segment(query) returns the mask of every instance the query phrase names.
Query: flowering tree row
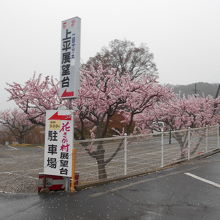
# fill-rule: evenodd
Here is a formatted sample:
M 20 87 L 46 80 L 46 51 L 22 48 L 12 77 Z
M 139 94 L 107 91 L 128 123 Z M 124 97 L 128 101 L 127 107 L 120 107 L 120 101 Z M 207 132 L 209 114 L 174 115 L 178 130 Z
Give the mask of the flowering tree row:
M 95 56 L 89 59 L 87 63 L 81 66 L 81 86 L 79 92 L 79 97 L 71 102 L 61 99 L 59 93 L 59 82 L 52 77 L 39 75 L 35 75 L 23 84 L 17 83 L 8 84 L 7 89 L 10 95 L 9 100 L 13 100 L 29 121 L 34 124 L 45 125 L 45 114 L 47 110 L 62 108 L 74 109 L 75 115 L 75 138 L 80 139 L 87 139 L 89 130 L 92 138 L 103 138 L 112 134 L 122 135 L 125 133 L 129 134 L 148 133 L 161 128 L 156 125 L 160 122 L 164 122 L 164 130 L 178 130 L 190 127 L 199 127 L 214 124 L 218 122 L 216 115 L 219 104 L 219 100 L 210 97 L 204 98 L 195 97 L 179 98 L 169 89 L 161 85 L 157 82 L 158 76 L 156 65 L 153 61 L 153 55 L 145 45 L 136 47 L 134 42 L 115 40 L 110 42 L 109 48 L 105 47 Z M 112 160 L 121 148 L 122 143 L 119 144 L 114 153 L 105 159 L 105 150 L 101 141 L 92 151 L 86 145 L 85 148 L 89 155 L 97 160 L 99 174 L 99 178 L 106 178 L 107 176 L 105 169 L 106 165 Z M 182 144 L 182 137 L 175 136 L 182 150 L 186 144 Z M 121 118 L 115 124 L 114 120 L 117 118 Z
M 206 97 L 200 97 L 190 96 L 181 98 L 177 96 L 175 96 L 168 100 L 168 101 L 156 103 L 149 111 L 144 111 L 143 114 L 138 115 L 136 119 L 136 124 L 139 131 L 143 133 L 150 128 L 152 130 L 161 131 L 161 128 L 163 127 L 164 131 L 176 131 L 180 130 L 180 132 L 173 132 L 172 135 L 176 140 L 180 147 L 181 153 L 181 157 L 185 157 L 186 150 L 188 146 L 188 140 L 187 138 L 188 132 L 182 132 L 181 130 L 192 128 L 199 128 L 218 124 L 220 122 L 219 117 L 220 98 L 216 99 L 210 96 Z M 191 154 L 195 153 L 204 137 L 205 137 L 205 130 L 200 129 L 196 131 L 199 137 L 197 142 L 191 150 Z M 163 126 L 161 127 L 161 123 Z
M 23 85 L 17 83 L 9 84 L 7 90 L 10 94 L 10 100 L 14 100 L 18 107 L 23 110 L 27 117 L 32 123 L 37 124 L 44 125 L 45 115 L 46 110 L 53 109 L 57 109 L 63 106 L 70 107 L 75 109 L 76 119 L 76 133 L 80 139 L 86 139 L 85 131 L 90 127 L 94 138 L 102 138 L 107 136 L 107 134 L 111 128 L 109 125 L 113 116 L 119 113 L 124 116 L 124 131 L 130 134 L 133 132 L 134 119 L 137 115 L 142 113 L 147 109 L 152 108 L 156 102 L 166 100 L 171 96 L 170 90 L 158 84 L 154 75 L 144 75 L 137 79 L 133 80 L 129 74 L 123 76 L 119 76 L 115 69 L 105 69 L 101 66 L 97 67 L 99 68 L 83 69 L 81 73 L 82 79 L 81 87 L 79 93 L 79 97 L 71 103 L 71 107 L 67 101 L 62 101 L 59 95 L 58 82 L 50 77 L 43 77 L 42 75 L 34 76 Z M 101 173 L 99 173 L 100 178 L 106 178 L 105 166 L 111 161 L 120 149 L 122 144 L 120 144 L 114 153 L 108 158 L 104 159 L 105 151 L 101 143 L 97 147 L 95 151 L 90 151 L 86 148 L 90 156 L 96 159 Z M 117 132 L 122 133 L 119 129 Z

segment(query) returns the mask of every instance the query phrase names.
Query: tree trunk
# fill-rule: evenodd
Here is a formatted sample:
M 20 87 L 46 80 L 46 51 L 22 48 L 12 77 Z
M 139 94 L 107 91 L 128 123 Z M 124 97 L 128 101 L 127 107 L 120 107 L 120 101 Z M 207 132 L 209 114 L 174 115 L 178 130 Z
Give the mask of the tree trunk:
M 97 152 L 96 159 L 98 166 L 98 175 L 99 179 L 107 179 L 106 167 L 105 158 L 104 160 L 105 151 L 101 142 L 97 147 Z
M 24 136 L 21 136 L 17 138 L 17 140 L 19 144 L 23 144 L 24 142 Z
M 97 160 L 98 166 L 98 176 L 100 180 L 103 179 L 107 179 L 107 173 L 106 172 L 104 160 L 100 159 L 101 160 Z
M 186 138 L 187 138 L 187 133 L 183 135 L 181 134 L 176 133 L 172 136 L 175 138 L 178 143 L 180 147 L 180 159 L 184 159 L 186 157 L 186 153 L 185 151 L 187 148 L 188 142 Z
M 172 132 L 173 131 L 169 130 L 169 144 L 171 144 L 172 138 Z
M 186 147 L 185 149 L 184 145 L 180 146 L 181 151 L 180 158 L 180 159 L 184 159 L 186 156 L 185 151 Z
M 193 148 L 190 154 L 191 155 L 195 154 L 200 145 L 201 141 L 202 143 L 203 137 L 204 136 L 201 136 L 198 141 L 195 147 L 194 146 L 194 150 Z

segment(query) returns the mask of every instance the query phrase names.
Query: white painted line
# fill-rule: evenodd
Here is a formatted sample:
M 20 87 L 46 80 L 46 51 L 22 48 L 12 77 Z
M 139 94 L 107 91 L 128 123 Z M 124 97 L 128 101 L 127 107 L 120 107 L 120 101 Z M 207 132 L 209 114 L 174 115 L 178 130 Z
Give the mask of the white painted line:
M 7 147 L 11 149 L 9 150 L 18 150 L 18 149 L 9 145 Z
M 37 146 L 37 148 L 44 149 L 44 147 L 42 146 Z
M 0 171 L 0 174 L 11 174 L 15 173 L 24 172 L 29 173 L 31 171 L 32 172 L 33 171 L 40 170 L 43 168 L 39 167 L 41 168 L 36 168 L 25 170 L 21 170 L 7 171 Z
M 13 171 L 11 172 L 0 172 L 0 174 L 7 174 L 12 175 L 21 176 L 25 178 L 25 177 L 28 178 L 37 180 L 40 178 L 33 177 L 26 174 L 20 174 L 15 172 L 20 172 L 18 171 Z M 3 182 L 5 182 L 4 180 Z
M 10 175 L 14 173 L 10 172 L 0 172 L 0 174 L 10 174 Z
M 0 193 L 8 194 L 12 194 L 12 192 L 0 191 Z
M 206 179 L 204 178 L 202 178 L 193 174 L 189 173 L 183 173 L 186 175 L 191 176 L 191 177 L 201 181 L 207 183 L 216 187 L 220 188 L 220 184 L 214 182 Z

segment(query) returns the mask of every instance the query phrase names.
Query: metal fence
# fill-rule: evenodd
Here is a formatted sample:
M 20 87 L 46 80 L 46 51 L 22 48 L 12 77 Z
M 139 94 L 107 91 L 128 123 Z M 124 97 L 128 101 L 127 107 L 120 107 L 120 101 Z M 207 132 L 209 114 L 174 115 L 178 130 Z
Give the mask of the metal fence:
M 207 127 L 209 126 L 203 128 L 189 129 L 177 131 L 155 133 L 146 135 L 126 136 L 90 140 L 78 141 L 74 142 L 77 149 L 77 170 L 79 173 L 79 185 L 81 186 L 97 182 L 101 182 L 106 180 L 119 178 L 145 172 L 151 171 L 177 162 L 191 159 L 206 153 L 220 148 L 219 139 L 219 126 Z
M 209 127 L 194 129 L 190 129 L 178 131 L 154 133 L 153 134 L 132 136 L 124 136 L 100 139 L 91 140 L 75 141 L 74 145 L 77 149 L 77 162 L 76 166 L 79 173 L 79 186 L 85 186 L 94 183 L 128 176 L 155 170 L 162 167 L 181 161 L 188 160 L 213 150 L 220 148 L 219 137 L 219 125 L 213 127 Z M 37 192 L 38 178 L 38 173 L 43 171 L 44 146 L 22 146 L 0 145 L 0 192 Z

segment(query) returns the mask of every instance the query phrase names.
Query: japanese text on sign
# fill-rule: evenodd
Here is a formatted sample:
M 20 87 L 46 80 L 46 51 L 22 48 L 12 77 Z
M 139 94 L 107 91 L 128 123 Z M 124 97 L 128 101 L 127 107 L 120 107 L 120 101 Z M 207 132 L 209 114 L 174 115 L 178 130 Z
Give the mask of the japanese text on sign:
M 71 176 L 72 166 L 72 162 L 73 128 L 73 122 L 72 111 L 67 110 L 63 110 L 55 111 L 51 110 L 46 112 L 46 117 L 47 121 L 46 122 L 45 144 L 44 163 L 44 172 L 45 174 L 65 176 Z
M 72 98 L 77 97 L 80 81 L 79 71 L 80 67 L 80 37 L 81 19 L 77 17 L 74 18 L 70 19 L 69 19 L 62 22 L 61 44 L 61 75 L 60 79 L 61 89 L 61 97 L 64 98 Z

